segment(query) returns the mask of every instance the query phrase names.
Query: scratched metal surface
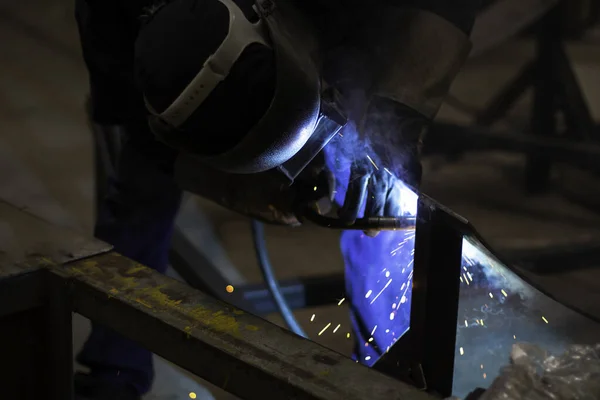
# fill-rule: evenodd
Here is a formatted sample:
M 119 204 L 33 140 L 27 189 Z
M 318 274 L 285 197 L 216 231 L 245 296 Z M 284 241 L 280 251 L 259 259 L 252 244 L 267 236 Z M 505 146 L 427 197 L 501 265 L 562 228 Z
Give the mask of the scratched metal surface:
M 3 276 L 22 273 L 35 269 L 42 264 L 53 263 L 64 263 L 108 251 L 112 248 L 103 242 L 85 237 L 67 229 L 57 227 L 29 212 L 18 208 L 0 198 L 0 271 Z
M 77 312 L 138 341 L 153 351 L 212 383 L 244 399 L 263 399 L 267 393 L 272 398 L 305 399 L 383 399 L 387 400 L 404 399 L 426 400 L 432 397 L 405 384 L 360 365 L 340 354 L 297 336 L 282 328 L 233 308 L 187 286 L 114 253 L 103 255 L 57 267 L 53 271 L 69 279 Z

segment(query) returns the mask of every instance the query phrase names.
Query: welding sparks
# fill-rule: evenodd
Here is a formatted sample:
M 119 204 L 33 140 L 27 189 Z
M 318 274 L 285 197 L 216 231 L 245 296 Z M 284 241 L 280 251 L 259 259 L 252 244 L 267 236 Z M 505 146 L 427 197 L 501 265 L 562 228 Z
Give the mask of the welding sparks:
M 464 351 L 463 347 L 460 347 L 459 352 L 460 350 L 460 354 L 461 356 L 464 355 Z
M 483 378 L 486 379 L 487 378 L 487 374 L 485 373 L 483 373 Z
M 501 292 L 505 297 L 509 297 L 508 296 L 507 292 L 503 289 L 502 288 Z
M 550 322 L 543 316 L 541 317 L 543 321 L 547 324 Z
M 463 273 L 464 280 L 467 285 L 470 285 L 468 277 L 467 278 L 466 274 Z
M 377 170 L 379 170 L 379 168 L 370 156 L 367 154 L 366 156 L 371 163 L 376 169 Z
M 390 320 L 394 320 L 395 314 L 396 313 L 392 312 L 389 317 Z
M 369 361 L 371 358 L 371 356 L 366 356 L 365 359 L 367 361 Z
M 492 293 L 490 291 L 489 296 L 489 297 L 493 299 L 494 297 Z
M 234 289 L 235 288 L 231 285 L 227 285 L 226 287 L 226 291 L 229 293 L 233 293 Z
M 347 339 L 350 339 L 350 333 L 347 333 L 346 335 Z
M 372 337 L 368 339 L 368 341 L 369 343 L 374 341 L 374 338 Z
M 341 306 L 342 304 L 345 300 L 345 298 L 343 298 L 338 302 L 338 306 Z
M 389 279 L 390 273 L 390 271 L 386 271 L 385 275 L 387 279 L 388 277 Z
M 371 336 L 373 336 L 378 326 L 376 324 L 371 333 Z
M 317 334 L 320 336 L 333 324 L 329 323 Z
M 376 295 L 370 303 L 371 306 L 383 292 L 384 291 L 388 288 L 392 281 L 392 279 L 390 279 L 377 295 Z
M 341 324 L 338 324 L 334 330 L 333 329 L 333 333 L 336 333 L 341 326 Z
M 469 321 L 465 320 L 465 326 L 468 327 L 469 327 L 468 322 Z
M 388 169 L 384 167 L 384 171 L 393 176 L 393 174 Z
M 367 298 L 367 299 L 371 296 L 372 292 L 372 290 L 367 290 L 369 291 L 365 294 L 365 298 Z
M 313 322 L 315 319 L 315 314 L 312 314 L 310 321 Z
M 197 397 L 196 393 L 192 392 L 189 393 L 189 398 L 192 399 L 196 399 Z

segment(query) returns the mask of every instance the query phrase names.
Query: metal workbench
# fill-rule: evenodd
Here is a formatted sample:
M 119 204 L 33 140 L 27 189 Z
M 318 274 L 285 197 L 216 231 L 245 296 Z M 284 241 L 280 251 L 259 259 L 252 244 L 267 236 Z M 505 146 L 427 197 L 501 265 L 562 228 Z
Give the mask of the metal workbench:
M 28 399 L 39 398 L 67 400 L 72 397 L 72 312 L 76 312 L 142 344 L 150 350 L 206 380 L 243 399 L 262 399 L 267 392 L 270 398 L 285 399 L 406 399 L 425 400 L 433 397 L 392 378 L 358 364 L 350 359 L 252 315 L 248 314 L 130 260 L 114 252 L 105 243 L 84 238 L 70 231 L 53 226 L 23 209 L 0 200 L 0 370 L 3 399 Z

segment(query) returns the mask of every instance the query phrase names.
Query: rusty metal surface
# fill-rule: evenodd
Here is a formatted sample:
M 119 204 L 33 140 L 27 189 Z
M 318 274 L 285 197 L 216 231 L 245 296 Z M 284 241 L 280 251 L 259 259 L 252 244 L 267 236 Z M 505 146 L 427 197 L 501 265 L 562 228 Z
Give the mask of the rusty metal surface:
M 67 229 L 56 227 L 31 213 L 6 202 L 0 198 L 0 278 L 35 270 L 44 264 L 69 262 L 109 251 L 111 246 L 95 239 L 91 239 Z
M 153 351 L 204 379 L 244 399 L 263 399 L 267 392 L 271 398 L 305 399 L 386 399 L 406 399 L 425 400 L 434 398 L 403 383 L 362 366 L 343 356 L 252 315 L 245 313 L 115 253 L 110 253 L 52 268 L 53 272 L 67 279 L 70 284 L 76 311 L 137 341 Z

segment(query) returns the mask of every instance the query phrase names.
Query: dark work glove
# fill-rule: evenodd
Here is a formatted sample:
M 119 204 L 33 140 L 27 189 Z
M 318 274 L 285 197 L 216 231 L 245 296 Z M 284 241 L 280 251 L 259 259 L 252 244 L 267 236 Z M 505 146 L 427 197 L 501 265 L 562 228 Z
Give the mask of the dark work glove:
M 421 175 L 420 150 L 423 136 L 429 120 L 406 106 L 385 98 L 376 97 L 371 100 L 362 120 L 358 125 L 359 143 L 354 144 L 356 148 L 351 168 L 349 183 L 340 216 L 346 223 L 351 224 L 355 221 L 364 203 L 365 206 L 364 217 L 381 216 L 399 216 L 402 210 L 402 193 L 405 184 L 416 191 L 420 183 Z

